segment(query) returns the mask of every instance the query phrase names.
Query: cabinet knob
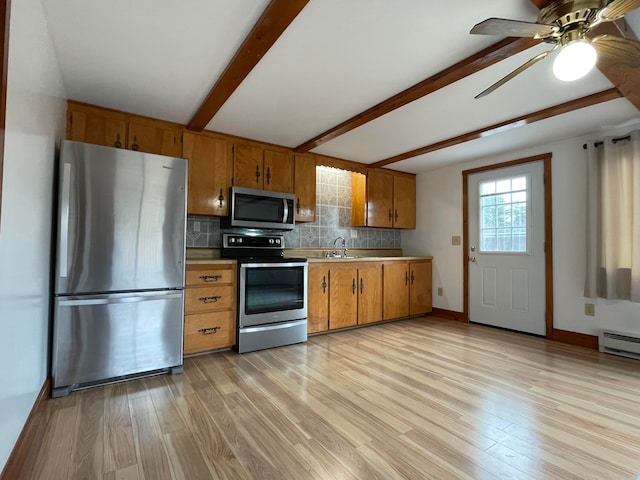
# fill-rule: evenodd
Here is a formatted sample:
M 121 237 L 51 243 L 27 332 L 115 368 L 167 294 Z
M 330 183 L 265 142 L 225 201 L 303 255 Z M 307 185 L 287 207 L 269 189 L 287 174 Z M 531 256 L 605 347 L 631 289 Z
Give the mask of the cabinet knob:
M 326 276 L 323 276 L 322 286 L 323 292 L 324 295 L 326 292 L 327 283 L 326 282 Z
M 219 208 L 222 208 L 225 199 L 223 194 L 223 190 L 221 187 L 219 195 L 217 199 L 218 199 Z
M 360 294 L 364 293 L 363 292 L 364 286 L 363 280 L 364 279 L 360 278 Z
M 267 167 L 267 172 L 266 177 L 267 183 L 269 186 L 270 182 L 271 175 L 270 172 L 270 167 Z
M 137 143 L 137 138 L 135 135 L 133 138 L 132 150 L 136 151 L 140 148 L 139 147 Z
M 354 277 L 352 280 L 352 295 L 355 295 L 356 289 L 356 281 Z
M 259 183 L 259 179 L 260 175 L 259 165 L 256 165 L 256 170 L 255 174 L 256 178 L 256 183 Z
M 121 148 L 121 144 L 120 135 L 119 132 L 116 137 L 116 142 L 115 140 L 114 146 L 117 148 Z
M 411 275 L 411 285 L 415 284 L 414 283 L 414 273 L 412 270 Z
M 219 326 L 215 326 L 213 327 L 202 328 L 197 331 L 204 335 L 209 335 L 217 333 L 217 331 L 221 329 L 221 327 Z
M 208 297 L 200 297 L 199 300 L 200 301 L 204 303 L 215 303 L 221 298 L 223 297 L 219 296 L 210 296 Z
M 221 276 L 223 275 L 202 275 L 198 277 L 205 282 L 216 282 L 223 277 Z
M 389 222 L 391 223 L 393 218 L 392 211 L 391 207 L 390 209 L 389 207 L 388 219 L 389 217 Z

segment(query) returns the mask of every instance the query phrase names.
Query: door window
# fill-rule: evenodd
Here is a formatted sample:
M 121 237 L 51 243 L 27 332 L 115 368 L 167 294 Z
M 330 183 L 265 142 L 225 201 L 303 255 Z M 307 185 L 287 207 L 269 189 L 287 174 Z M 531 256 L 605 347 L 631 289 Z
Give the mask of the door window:
M 526 174 L 513 177 L 481 182 L 479 186 L 479 192 L 480 218 L 479 225 L 480 251 L 496 253 L 516 253 L 528 252 L 529 210 L 528 206 L 529 198 L 528 191 L 529 179 Z

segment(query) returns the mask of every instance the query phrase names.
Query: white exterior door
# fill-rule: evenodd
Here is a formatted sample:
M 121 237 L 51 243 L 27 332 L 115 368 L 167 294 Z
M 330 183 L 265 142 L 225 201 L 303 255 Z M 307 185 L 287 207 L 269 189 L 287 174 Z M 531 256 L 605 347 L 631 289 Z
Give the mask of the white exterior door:
M 468 175 L 468 208 L 469 306 L 469 320 L 473 322 L 541 335 L 546 335 L 545 311 L 544 194 L 544 161 L 537 161 Z

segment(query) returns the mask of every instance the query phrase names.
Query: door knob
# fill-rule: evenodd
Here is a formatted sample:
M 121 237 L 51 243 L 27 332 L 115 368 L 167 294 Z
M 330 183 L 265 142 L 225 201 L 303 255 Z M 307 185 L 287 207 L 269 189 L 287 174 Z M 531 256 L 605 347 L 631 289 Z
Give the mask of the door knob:
M 469 257 L 469 261 L 475 263 L 476 263 L 476 257 Z
M 475 252 L 475 246 L 473 246 L 470 248 L 472 252 Z

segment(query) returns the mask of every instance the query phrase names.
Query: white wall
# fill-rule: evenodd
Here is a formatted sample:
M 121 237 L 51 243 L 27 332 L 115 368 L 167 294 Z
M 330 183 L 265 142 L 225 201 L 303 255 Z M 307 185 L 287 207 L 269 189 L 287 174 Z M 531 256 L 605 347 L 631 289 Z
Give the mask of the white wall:
M 6 128 L 0 234 L 0 472 L 4 466 L 41 388 L 48 374 L 49 310 L 50 282 L 49 283 L 54 159 L 57 143 L 64 135 L 65 94 L 60 73 L 39 0 L 20 0 L 11 2 Z
M 640 125 L 605 130 L 597 135 L 569 140 L 490 158 L 484 158 L 419 174 L 417 178 L 417 230 L 402 232 L 403 252 L 408 255 L 433 255 L 433 307 L 459 312 L 463 311 L 463 255 L 462 246 L 451 246 L 451 235 L 462 235 L 462 171 L 480 166 L 489 165 L 552 151 L 553 242 L 554 282 L 554 326 L 558 329 L 595 335 L 603 328 L 640 333 L 640 304 L 626 301 L 609 301 L 602 299 L 586 299 L 583 295 L 585 270 L 586 190 L 586 154 L 581 145 L 590 140 L 601 139 L 603 135 L 623 135 Z M 584 315 L 584 302 L 596 303 L 596 312 L 594 317 Z M 443 296 L 437 296 L 437 287 L 443 287 Z

